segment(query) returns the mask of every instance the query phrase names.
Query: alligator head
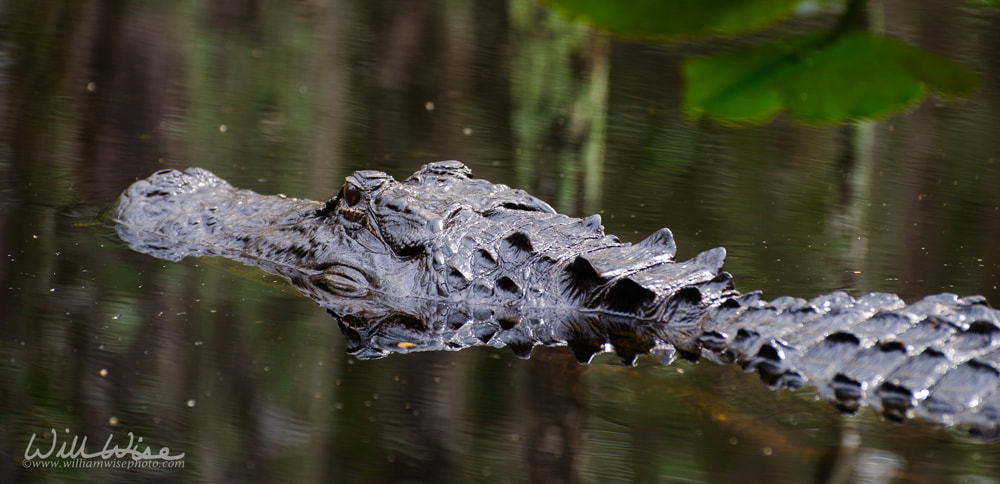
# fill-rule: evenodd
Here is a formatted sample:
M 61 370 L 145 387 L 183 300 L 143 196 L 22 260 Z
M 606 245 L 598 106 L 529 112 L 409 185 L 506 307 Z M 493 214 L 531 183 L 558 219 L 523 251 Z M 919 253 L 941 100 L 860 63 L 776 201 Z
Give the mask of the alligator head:
M 367 170 L 356 172 L 347 178 L 339 193 L 324 205 L 317 215 L 354 230 L 366 228 L 397 256 L 403 258 L 425 255 L 443 231 L 463 222 L 462 211 L 469 211 L 487 217 L 496 210 L 507 209 L 555 214 L 554 210 L 546 203 L 522 191 L 472 178 L 470 170 L 458 161 L 446 161 L 427 165 L 403 182 L 399 182 L 383 172 Z
M 580 219 L 557 214 L 549 205 L 523 191 L 472 177 L 470 170 L 457 160 L 427 164 L 402 183 L 379 171 L 359 171 L 349 176 L 335 197 L 325 203 L 263 195 L 238 189 L 203 169 L 165 170 L 132 185 L 121 197 L 114 211 L 119 235 L 134 249 L 174 261 L 187 256 L 222 256 L 248 263 L 282 276 L 337 317 L 357 349 L 367 345 L 379 354 L 401 348 L 397 343 L 424 341 L 415 349 L 432 349 L 451 344 L 484 344 L 519 347 L 519 341 L 539 341 L 541 331 L 550 342 L 573 340 L 572 335 L 586 336 L 585 355 L 599 345 L 591 331 L 578 328 L 597 314 L 627 315 L 647 319 L 662 318 L 665 298 L 679 292 L 697 303 L 705 294 L 691 285 L 720 279 L 716 296 L 731 288 L 727 274 L 720 274 L 724 250 L 709 251 L 688 262 L 674 263 L 675 246 L 670 231 L 664 228 L 637 245 L 620 243 L 616 237 L 605 235 L 598 215 Z

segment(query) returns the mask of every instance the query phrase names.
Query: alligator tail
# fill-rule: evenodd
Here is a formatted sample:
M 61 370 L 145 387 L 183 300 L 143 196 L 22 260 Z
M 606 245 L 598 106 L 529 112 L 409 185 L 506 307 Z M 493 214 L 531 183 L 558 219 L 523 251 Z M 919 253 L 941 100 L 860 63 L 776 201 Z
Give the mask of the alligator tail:
M 565 332 L 563 336 L 580 361 L 587 361 L 607 341 L 628 364 L 639 354 L 652 353 L 668 364 L 677 355 L 693 360 L 703 357 L 723 363 L 739 362 L 747 371 L 757 371 L 765 382 L 776 389 L 813 385 L 822 397 L 844 412 L 852 413 L 867 405 L 888 420 L 899 421 L 916 418 L 936 424 L 966 426 L 975 434 L 1000 438 L 1000 311 L 990 307 L 982 296 L 959 297 L 953 294 L 937 294 L 908 305 L 894 294 L 874 293 L 855 298 L 841 291 L 807 300 L 787 296 L 766 302 L 758 291 L 742 294 L 733 289 L 732 277 L 721 269 L 726 252 L 716 248 L 683 262 L 655 261 L 646 253 L 659 242 L 673 256 L 673 242 L 666 231 L 632 247 L 607 249 L 602 253 L 582 256 L 570 267 L 578 274 L 591 272 L 602 277 L 598 289 L 592 292 L 586 306 L 607 311 L 585 328 L 602 328 L 601 334 L 586 334 L 593 329 Z M 631 266 L 630 250 L 637 253 L 635 259 L 647 261 L 644 267 Z
M 887 420 L 900 421 L 916 417 L 934 424 L 966 426 L 974 433 L 993 438 L 1000 436 L 1000 312 L 990 307 L 982 296 L 960 297 L 953 294 L 937 294 L 908 305 L 893 294 L 875 293 L 856 298 L 839 291 L 809 300 L 785 297 L 765 303 L 756 292 L 697 303 L 688 298 L 669 303 L 670 316 L 657 325 L 659 336 L 686 356 L 703 355 L 722 362 L 736 361 L 748 371 L 757 371 L 765 382 L 775 388 L 797 388 L 808 384 L 814 386 L 822 397 L 844 412 L 852 413 L 868 405 Z

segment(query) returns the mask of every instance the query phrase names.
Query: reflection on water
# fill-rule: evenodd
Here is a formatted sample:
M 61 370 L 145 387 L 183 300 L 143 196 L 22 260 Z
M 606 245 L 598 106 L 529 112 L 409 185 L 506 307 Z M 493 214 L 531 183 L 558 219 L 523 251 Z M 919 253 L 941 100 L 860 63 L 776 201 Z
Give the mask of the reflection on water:
M 685 120 L 680 110 L 680 59 L 720 48 L 714 41 L 662 45 L 614 39 L 548 16 L 547 11 L 527 3 L 261 2 L 15 2 L 0 8 L 0 104 L 0 306 L 4 307 L 0 343 L 0 482 L 162 479 L 181 481 L 345 480 L 572 481 L 907 479 L 993 479 L 1000 474 L 1000 448 L 918 425 L 892 426 L 871 416 L 845 417 L 797 392 L 773 392 L 738 369 L 710 364 L 624 367 L 605 360 L 581 368 L 565 349 L 536 350 L 529 361 L 492 349 L 401 356 L 362 362 L 344 354 L 344 339 L 323 311 L 270 276 L 210 260 L 161 261 L 128 251 L 95 217 L 130 182 L 165 167 L 203 166 L 243 188 L 315 199 L 330 197 L 350 170 L 373 167 L 401 177 L 428 161 L 453 158 L 467 162 L 478 176 L 528 189 L 544 199 L 567 201 L 561 209 L 602 211 L 607 230 L 635 242 L 662 225 L 674 229 L 682 257 L 723 244 L 740 289 L 761 287 L 770 295 L 808 296 L 838 288 L 895 291 L 909 299 L 932 292 L 978 293 L 1000 302 L 1000 153 L 995 10 L 938 3 L 871 2 L 889 34 L 969 66 L 982 75 L 981 87 L 966 102 L 930 102 L 873 124 L 844 127 L 803 126 L 781 116 L 766 126 L 739 129 Z M 131 431 L 153 447 L 186 453 L 182 470 L 25 469 L 23 453 L 31 434 L 46 435 L 85 436 L 96 451 L 112 433 L 122 443 Z M 560 172 L 596 140 L 604 146 L 599 196 L 583 203 L 583 168 Z M 778 36 L 827 19 L 802 17 L 757 35 Z M 594 114 L 591 97 L 606 82 L 606 112 Z

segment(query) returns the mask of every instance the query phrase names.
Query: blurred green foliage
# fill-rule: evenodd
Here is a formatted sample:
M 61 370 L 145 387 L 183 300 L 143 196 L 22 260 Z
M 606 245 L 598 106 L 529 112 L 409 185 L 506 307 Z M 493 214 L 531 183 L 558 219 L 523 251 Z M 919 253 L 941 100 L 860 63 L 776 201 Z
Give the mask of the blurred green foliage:
M 704 116 L 722 123 L 762 124 L 782 110 L 803 121 L 835 124 L 884 116 L 923 99 L 931 89 L 948 96 L 968 95 L 978 83 L 979 76 L 970 69 L 916 47 L 856 28 L 857 19 L 864 15 L 865 0 L 847 1 L 839 23 L 831 31 L 786 39 L 746 49 L 686 60 L 682 67 L 685 83 L 682 108 L 687 116 L 695 118 Z M 758 29 L 791 15 L 805 2 L 781 0 L 716 0 L 701 2 L 687 0 L 610 2 L 599 0 L 551 0 L 550 4 L 559 12 L 619 35 L 663 40 L 686 36 L 721 36 Z
M 607 94 L 609 87 L 608 43 L 605 37 L 590 35 L 586 27 L 556 15 L 545 15 L 545 8 L 532 0 L 511 0 L 509 4 L 513 46 L 511 83 L 513 128 L 518 148 L 513 157 L 518 186 L 527 186 L 537 193 L 540 187 L 532 186 L 544 170 L 555 170 L 546 174 L 564 179 L 555 193 L 545 194 L 561 212 L 571 212 L 578 209 L 588 213 L 594 211 L 601 189 L 607 120 Z M 553 139 L 562 139 L 560 146 L 553 148 Z M 580 198 L 584 200 L 582 208 L 575 205 Z
M 629 0 L 621 1 L 593 0 L 547 0 L 548 4 L 569 18 L 586 22 L 619 35 L 648 38 L 670 39 L 691 36 L 709 36 L 734 34 L 761 28 L 774 23 L 792 14 L 800 0 Z
M 860 31 L 852 31 L 829 40 L 826 34 L 813 35 L 734 52 L 686 60 L 683 66 L 685 86 L 683 110 L 691 116 L 706 116 L 723 121 L 750 123 L 764 122 L 782 110 L 804 121 L 827 123 L 837 123 L 858 119 L 878 118 L 925 97 L 929 88 L 948 96 L 960 96 L 972 92 L 979 78 L 973 71 L 933 54 L 888 38 Z

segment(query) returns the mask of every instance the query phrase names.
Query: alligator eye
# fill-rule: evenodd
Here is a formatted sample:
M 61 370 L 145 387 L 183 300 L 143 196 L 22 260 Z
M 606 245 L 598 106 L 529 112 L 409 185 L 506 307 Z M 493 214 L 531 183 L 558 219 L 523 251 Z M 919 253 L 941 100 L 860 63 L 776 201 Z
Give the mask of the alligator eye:
M 344 188 L 343 200 L 347 203 L 348 206 L 353 206 L 360 202 L 361 198 L 361 193 L 359 188 L 355 184 L 347 183 Z
M 335 295 L 345 297 L 365 297 L 371 288 L 371 284 L 366 276 L 361 270 L 346 265 L 334 264 L 327 268 L 322 273 L 311 276 L 311 281 L 318 286 Z

